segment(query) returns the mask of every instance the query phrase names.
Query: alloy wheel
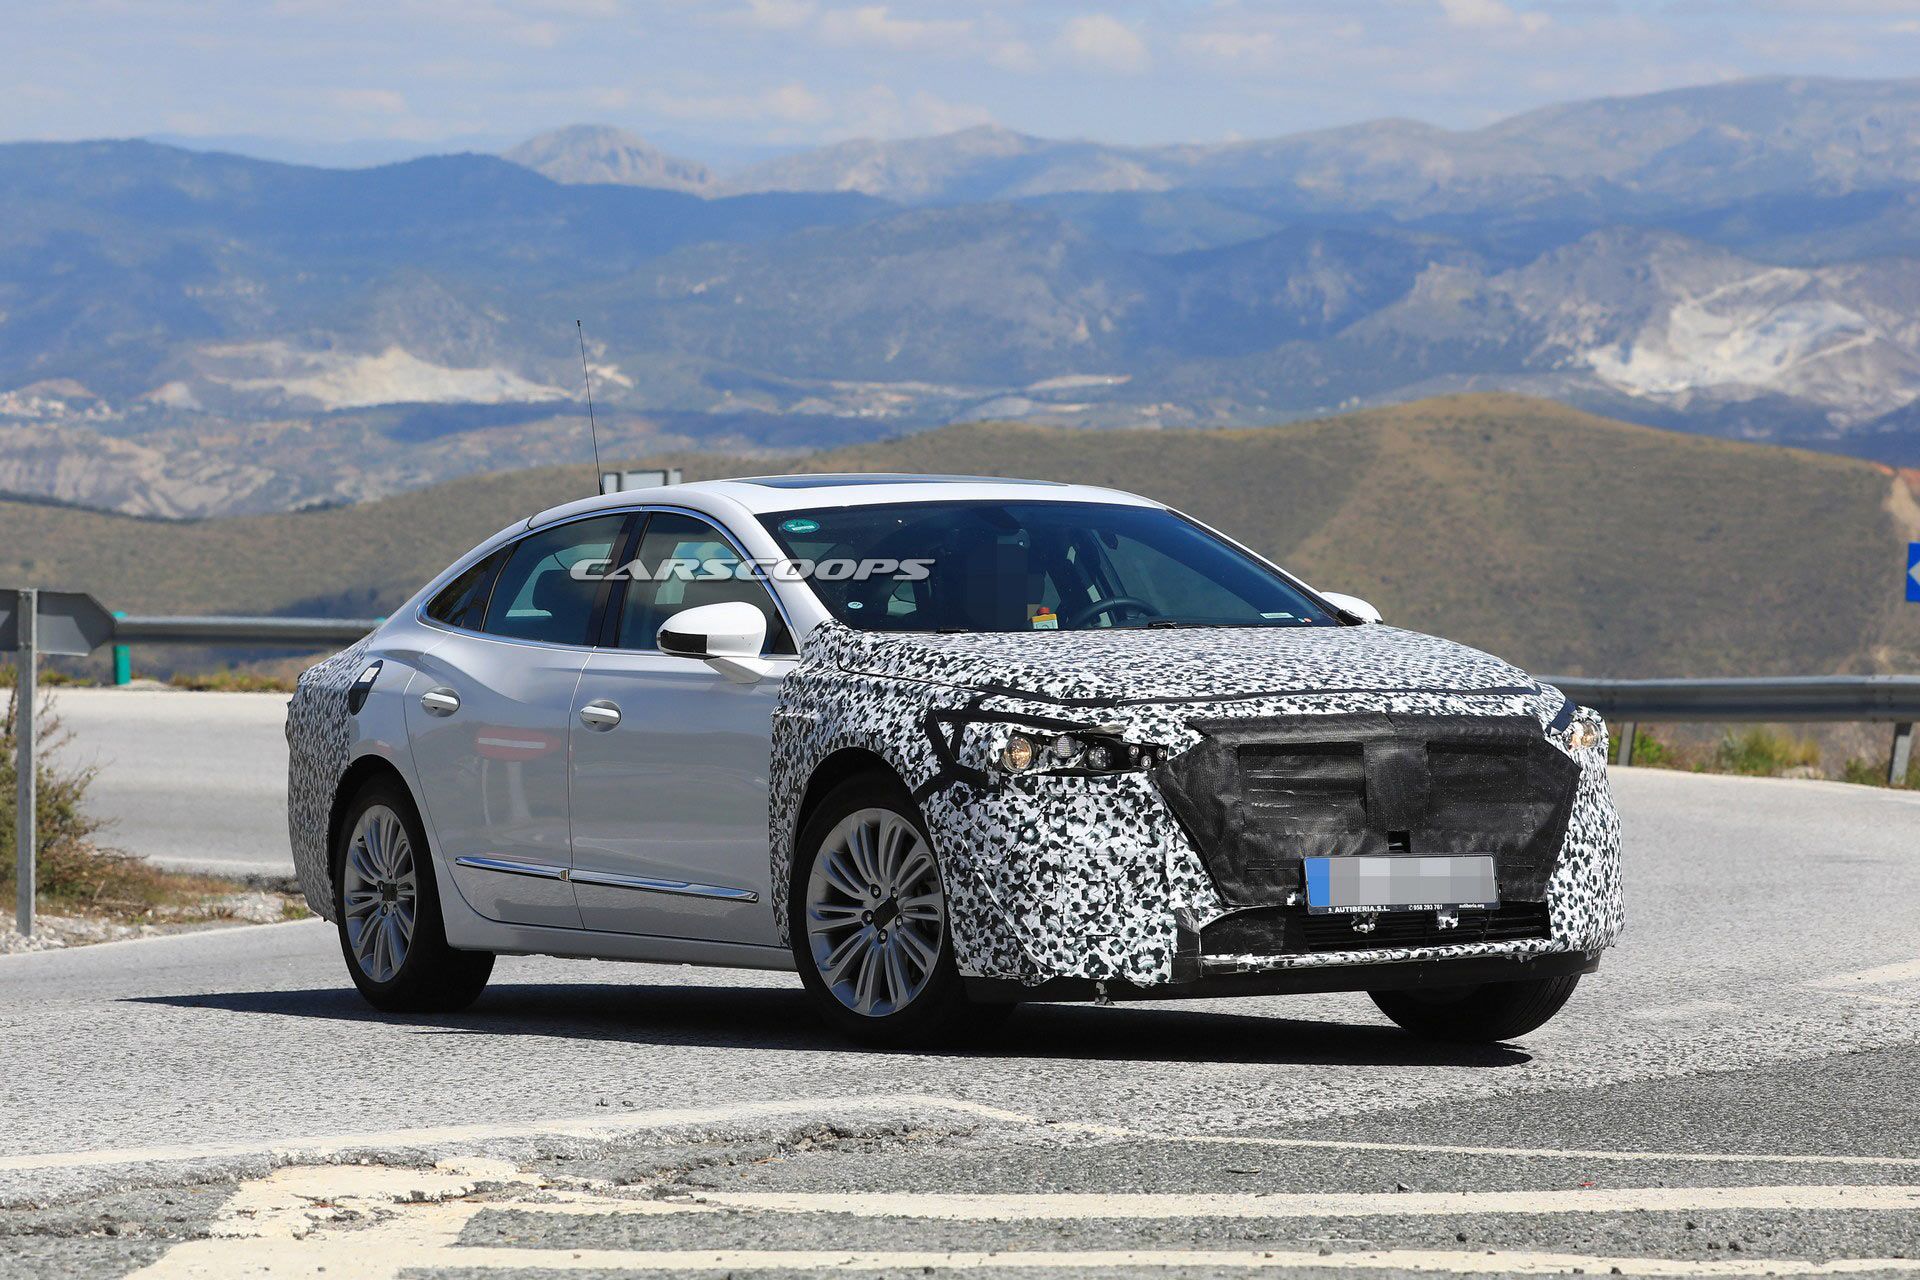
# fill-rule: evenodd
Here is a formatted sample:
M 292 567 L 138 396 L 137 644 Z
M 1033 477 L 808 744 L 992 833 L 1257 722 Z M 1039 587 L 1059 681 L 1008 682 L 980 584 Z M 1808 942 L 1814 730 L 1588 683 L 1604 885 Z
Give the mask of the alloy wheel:
M 344 859 L 342 891 L 344 922 L 350 951 L 363 974 L 374 983 L 391 982 L 404 964 L 413 939 L 418 905 L 417 875 L 411 843 L 401 816 L 383 804 L 369 805 L 356 822 Z
M 849 815 L 831 830 L 814 860 L 806 885 L 805 916 L 809 950 L 816 970 L 827 988 L 843 1006 L 865 1017 L 886 1017 L 911 1005 L 934 977 L 945 936 L 945 900 L 932 849 L 909 820 L 887 808 L 864 808 Z

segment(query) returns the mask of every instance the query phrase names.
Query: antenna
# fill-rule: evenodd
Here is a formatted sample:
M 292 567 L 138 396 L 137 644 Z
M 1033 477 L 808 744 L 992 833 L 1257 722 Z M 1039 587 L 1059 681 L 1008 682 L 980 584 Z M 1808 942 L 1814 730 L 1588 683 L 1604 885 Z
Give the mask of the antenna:
M 594 484 L 596 493 L 600 492 L 602 481 L 602 475 L 597 445 L 597 426 L 595 422 L 590 373 L 584 341 L 584 329 L 581 321 L 576 318 L 576 327 L 579 344 L 589 417 L 590 435 L 593 451 L 595 475 Z

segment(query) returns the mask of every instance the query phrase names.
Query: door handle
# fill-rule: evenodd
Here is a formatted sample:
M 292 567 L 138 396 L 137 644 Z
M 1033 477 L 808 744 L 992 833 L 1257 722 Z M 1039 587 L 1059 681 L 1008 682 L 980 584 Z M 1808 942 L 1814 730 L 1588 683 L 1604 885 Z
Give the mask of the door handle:
M 420 704 L 428 714 L 441 717 L 450 716 L 458 710 L 461 704 L 459 696 L 453 689 L 443 686 L 436 686 L 421 695 Z
M 607 731 L 617 726 L 621 719 L 621 712 L 617 705 L 607 700 L 596 700 L 581 707 L 578 714 L 580 719 L 588 728 L 600 731 Z

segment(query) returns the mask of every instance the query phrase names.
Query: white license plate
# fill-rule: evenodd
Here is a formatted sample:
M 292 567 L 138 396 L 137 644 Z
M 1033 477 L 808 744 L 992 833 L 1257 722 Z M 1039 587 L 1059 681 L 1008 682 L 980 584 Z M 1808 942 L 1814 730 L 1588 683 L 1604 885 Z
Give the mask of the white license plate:
M 1309 912 L 1313 914 L 1427 910 L 1443 908 L 1492 908 L 1499 904 L 1492 856 L 1399 856 L 1313 857 L 1304 858 Z

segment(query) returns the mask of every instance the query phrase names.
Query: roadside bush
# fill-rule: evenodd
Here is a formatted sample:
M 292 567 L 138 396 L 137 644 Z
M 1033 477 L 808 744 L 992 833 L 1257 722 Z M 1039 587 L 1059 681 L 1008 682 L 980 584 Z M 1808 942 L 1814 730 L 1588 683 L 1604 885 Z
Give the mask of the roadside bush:
M 1887 787 L 1887 766 L 1883 762 L 1855 757 L 1850 757 L 1843 766 L 1841 780 L 1858 785 Z M 1902 785 L 1910 789 L 1920 789 L 1920 759 L 1916 759 L 1910 766 Z
M 56 758 L 72 739 L 57 717 L 52 698 L 42 691 L 36 738 L 36 825 L 37 901 L 46 905 L 143 901 L 150 869 L 136 858 L 101 847 L 96 840 L 106 824 L 84 811 L 85 795 L 96 771 L 67 766 Z M 4 906 L 12 906 L 16 872 L 17 704 L 11 695 L 18 672 L 9 666 L 0 669 L 0 690 L 6 694 L 6 713 L 0 720 L 0 888 L 4 888 Z
M 1634 738 L 1632 758 L 1634 764 L 1650 767 L 1675 769 L 1687 767 L 1678 749 L 1656 737 L 1647 730 L 1637 728 Z
M 1716 771 L 1757 776 L 1777 776 L 1791 769 L 1818 767 L 1820 755 L 1818 743 L 1810 739 L 1795 738 L 1765 726 L 1757 726 L 1736 734 L 1728 731 L 1717 746 L 1712 765 Z

